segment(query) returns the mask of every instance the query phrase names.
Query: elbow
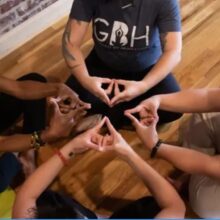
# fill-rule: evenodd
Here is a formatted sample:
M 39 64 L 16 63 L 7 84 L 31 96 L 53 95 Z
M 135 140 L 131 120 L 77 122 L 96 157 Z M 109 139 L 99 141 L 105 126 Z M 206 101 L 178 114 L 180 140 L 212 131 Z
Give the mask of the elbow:
M 185 216 L 186 211 L 186 207 L 185 204 L 181 198 L 180 198 L 176 200 L 173 205 L 173 213 L 175 218 L 179 219 L 183 219 Z
M 175 57 L 176 65 L 180 63 L 182 59 L 182 56 L 181 51 L 176 51 L 175 53 Z

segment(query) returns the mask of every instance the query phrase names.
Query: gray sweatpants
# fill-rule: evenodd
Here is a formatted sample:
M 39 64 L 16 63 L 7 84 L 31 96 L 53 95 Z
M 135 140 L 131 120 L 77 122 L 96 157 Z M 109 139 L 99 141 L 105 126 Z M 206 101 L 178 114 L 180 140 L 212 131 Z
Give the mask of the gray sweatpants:
M 194 149 L 213 156 L 220 154 L 220 113 L 207 113 L 203 114 L 194 114 L 188 124 L 183 134 L 184 138 L 184 146 Z M 200 175 L 192 175 L 190 180 L 189 187 L 189 193 L 190 203 L 192 208 L 196 214 L 203 218 L 220 218 L 220 179 L 219 181 L 206 176 Z M 219 158 L 220 161 L 220 155 Z

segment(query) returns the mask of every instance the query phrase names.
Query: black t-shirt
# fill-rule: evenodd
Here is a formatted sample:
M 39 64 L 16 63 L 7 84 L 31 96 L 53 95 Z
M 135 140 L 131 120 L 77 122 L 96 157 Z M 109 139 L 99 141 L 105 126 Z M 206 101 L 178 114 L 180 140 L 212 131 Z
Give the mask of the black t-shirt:
M 120 219 L 124 218 L 129 219 L 151 219 L 155 217 L 161 210 L 156 201 L 153 197 L 149 196 L 140 199 L 129 204 L 115 212 L 114 213 L 110 218 L 113 219 Z M 96 219 L 97 218 L 95 214 L 90 210 L 86 208 L 78 202 L 70 197 L 66 195 L 60 194 L 56 192 L 49 190 L 47 190 L 38 198 L 37 203 L 37 207 L 61 207 L 63 206 L 72 207 L 72 215 L 70 211 L 68 214 L 68 218 L 75 218 L 75 215 L 76 211 L 82 216 L 84 216 L 84 218 L 92 219 Z M 60 216 L 55 217 L 57 218 L 66 218 L 64 217 L 64 213 L 59 213 Z
M 162 53 L 159 35 L 160 33 L 171 32 L 181 32 L 181 21 L 178 0 L 74 0 L 71 12 L 69 17 L 78 20 L 89 22 L 93 20 L 93 37 L 95 44 L 95 50 L 101 60 L 113 69 L 121 71 L 132 71 L 130 72 L 142 71 L 157 62 Z

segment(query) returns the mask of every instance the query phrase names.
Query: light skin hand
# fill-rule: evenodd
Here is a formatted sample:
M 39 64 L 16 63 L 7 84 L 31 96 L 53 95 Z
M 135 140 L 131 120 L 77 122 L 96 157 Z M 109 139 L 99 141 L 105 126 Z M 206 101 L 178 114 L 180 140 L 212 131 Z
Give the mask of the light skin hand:
M 62 113 L 67 113 L 71 110 L 79 107 L 83 107 L 86 109 L 90 109 L 91 107 L 92 106 L 88 103 L 86 103 L 79 99 L 79 96 L 74 91 L 64 84 L 62 84 L 59 89 L 57 98 L 56 98 L 59 105 L 60 109 Z
M 133 151 L 129 145 L 124 139 L 121 135 L 121 134 L 117 132 L 117 131 L 113 126 L 108 118 L 106 118 L 106 124 L 110 134 L 105 135 L 103 138 L 101 145 L 99 145 L 99 149 L 98 150 L 102 152 L 110 151 L 114 151 L 115 152 L 121 157 L 126 157 L 129 153 L 133 152 Z
M 111 92 L 113 88 L 113 84 L 114 84 L 112 80 L 107 78 L 94 77 L 90 77 L 86 80 L 87 82 L 84 87 L 101 100 L 108 105 L 110 105 L 110 100 L 108 96 Z M 107 89 L 103 89 L 102 86 L 103 84 L 107 84 L 109 85 Z
M 145 85 L 146 84 L 142 81 L 137 81 L 119 80 L 115 80 L 115 83 L 114 96 L 111 101 L 111 106 L 117 105 L 118 104 L 122 102 L 127 102 L 137 97 L 145 92 L 146 92 Z M 119 86 L 123 86 L 125 90 L 121 91 L 120 92 Z
M 58 139 L 67 137 L 70 133 L 74 125 L 77 123 L 78 119 L 84 115 L 85 115 L 84 107 L 80 107 L 70 111 L 66 114 L 62 113 L 60 110 L 56 99 L 52 98 L 51 97 L 49 101 L 53 108 L 53 113 L 50 120 L 49 125 L 49 126 L 42 135 L 42 139 L 47 141 L 48 142 L 54 141 Z
M 97 150 L 101 144 L 103 140 L 104 137 L 99 133 L 104 124 L 105 124 L 106 118 L 103 118 L 101 122 L 91 129 L 90 129 L 82 134 L 73 139 L 69 144 L 72 144 L 73 148 L 73 153 L 81 153 L 89 149 L 93 149 Z
M 154 118 L 148 118 L 144 121 L 140 121 L 130 113 L 126 113 L 125 116 L 127 116 L 131 121 L 137 132 L 138 136 L 141 140 L 147 149 L 151 150 L 155 145 L 158 141 L 158 135 L 156 130 L 156 126 L 158 121 L 158 117 Z
M 145 120 L 145 118 L 150 118 L 152 117 L 157 118 L 158 116 L 157 112 L 160 105 L 160 101 L 159 96 L 154 96 L 150 98 L 143 101 L 137 106 L 135 108 L 129 109 L 125 111 L 125 114 L 139 114 L 140 120 Z

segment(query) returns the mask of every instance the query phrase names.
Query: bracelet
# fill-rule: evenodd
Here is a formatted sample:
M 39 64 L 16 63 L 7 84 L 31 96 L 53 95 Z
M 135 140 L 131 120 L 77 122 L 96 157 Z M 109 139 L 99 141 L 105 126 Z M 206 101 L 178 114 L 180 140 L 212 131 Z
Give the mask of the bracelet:
M 31 148 L 35 148 L 33 149 L 38 150 L 40 147 L 45 145 L 45 142 L 41 139 L 41 135 L 42 131 L 34 131 L 31 135 Z
M 41 138 L 42 131 L 35 131 L 34 133 L 36 137 L 38 142 L 40 145 L 40 146 L 44 146 L 46 144 Z
M 64 156 L 59 149 L 54 149 L 55 154 L 59 157 L 65 167 L 66 166 L 69 164 L 68 161 Z
M 155 157 L 159 148 L 162 143 L 163 143 L 161 139 L 160 138 L 152 149 L 151 152 L 150 157 L 153 158 Z

